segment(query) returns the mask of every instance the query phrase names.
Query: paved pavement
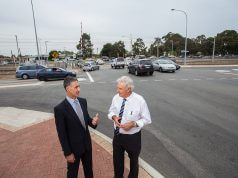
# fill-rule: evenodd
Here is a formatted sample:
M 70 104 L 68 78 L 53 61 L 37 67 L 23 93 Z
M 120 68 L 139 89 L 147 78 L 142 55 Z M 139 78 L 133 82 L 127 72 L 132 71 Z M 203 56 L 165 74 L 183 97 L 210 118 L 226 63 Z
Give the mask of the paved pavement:
M 59 143 L 53 117 L 52 119 L 52 114 L 41 112 L 20 109 L 7 107 L 0 107 L 0 150 L 1 154 L 0 159 L 0 178 L 32 178 L 32 177 L 58 178 L 65 177 L 67 169 L 66 168 L 66 162 Z M 112 146 L 109 140 L 97 131 L 91 131 L 93 154 L 93 162 L 94 178 L 113 178 Z M 140 173 L 139 177 L 147 178 L 151 178 L 148 172 L 140 166 Z M 128 175 L 129 162 L 126 155 L 125 175 Z M 80 164 L 79 177 L 84 177 L 82 166 Z M 9 117 L 14 117 L 16 118 L 9 119 Z M 144 163 L 141 164 L 148 166 Z M 152 175 L 154 174 L 152 169 Z

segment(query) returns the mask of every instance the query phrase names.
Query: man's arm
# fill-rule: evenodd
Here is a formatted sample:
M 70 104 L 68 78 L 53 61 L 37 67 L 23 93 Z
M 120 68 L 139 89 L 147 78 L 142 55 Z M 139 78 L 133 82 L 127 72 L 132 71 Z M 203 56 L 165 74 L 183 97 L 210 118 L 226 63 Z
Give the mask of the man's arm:
M 71 154 L 72 153 L 69 145 L 68 138 L 66 130 L 64 116 L 60 108 L 55 107 L 54 110 L 55 121 L 57 133 L 58 133 L 58 137 L 61 144 L 61 146 L 65 156 L 67 156 Z
M 97 127 L 97 125 L 93 125 L 92 122 L 93 120 L 90 116 L 88 112 L 87 106 L 87 102 L 85 98 L 84 102 L 85 100 L 86 114 L 86 115 L 88 119 L 88 125 L 93 128 L 96 129 Z

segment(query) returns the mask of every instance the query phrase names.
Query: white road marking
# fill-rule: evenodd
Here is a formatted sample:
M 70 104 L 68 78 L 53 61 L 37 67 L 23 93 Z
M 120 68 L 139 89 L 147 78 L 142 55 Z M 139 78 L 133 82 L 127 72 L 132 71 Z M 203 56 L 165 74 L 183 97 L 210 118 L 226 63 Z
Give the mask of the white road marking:
M 230 70 L 216 70 L 216 72 L 223 73 L 230 72 Z
M 234 75 L 238 75 L 238 74 L 231 74 Z
M 231 70 L 238 71 L 238 69 L 233 69 Z
M 83 78 L 77 78 L 78 81 L 85 81 L 87 79 Z
M 45 82 L 38 82 L 36 83 L 25 84 L 15 85 L 1 86 L 0 85 L 0 89 L 3 88 L 10 88 L 19 87 L 32 86 L 37 86 L 42 84 Z
M 90 82 L 94 82 L 93 78 L 92 77 L 89 73 L 90 72 L 86 72 L 87 75 L 90 81 Z

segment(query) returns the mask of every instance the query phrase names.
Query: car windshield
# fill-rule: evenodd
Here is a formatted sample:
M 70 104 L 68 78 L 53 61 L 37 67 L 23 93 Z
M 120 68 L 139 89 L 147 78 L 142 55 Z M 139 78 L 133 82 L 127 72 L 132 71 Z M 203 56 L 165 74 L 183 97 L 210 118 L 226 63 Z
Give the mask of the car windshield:
M 162 64 L 171 64 L 169 61 L 165 60 L 160 60 L 159 63 Z
M 174 64 L 174 62 L 170 60 L 167 60 L 168 64 Z
M 90 64 L 89 63 L 85 63 L 84 66 L 89 66 Z
M 142 60 L 141 59 L 140 64 L 148 65 L 151 65 L 151 61 L 149 60 Z
M 118 63 L 119 62 L 123 62 L 125 60 L 122 58 L 117 58 Z

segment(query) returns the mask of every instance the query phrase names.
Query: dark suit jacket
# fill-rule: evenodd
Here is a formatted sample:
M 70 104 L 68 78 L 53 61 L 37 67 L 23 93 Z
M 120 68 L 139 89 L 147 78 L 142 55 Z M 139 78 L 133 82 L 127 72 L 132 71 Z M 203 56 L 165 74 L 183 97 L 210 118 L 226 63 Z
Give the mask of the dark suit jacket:
M 86 150 L 91 150 L 92 148 L 91 143 L 91 139 L 90 134 L 88 129 L 88 125 L 95 129 L 97 126 L 92 125 L 92 118 L 89 116 L 87 108 L 87 103 L 86 99 L 82 98 L 79 97 L 78 99 L 82 109 L 85 121 L 86 126 L 86 130 L 85 130 L 80 121 L 76 113 L 71 105 L 66 98 L 65 100 L 64 100 L 54 108 L 54 111 L 56 127 L 59 139 L 60 142 L 65 156 L 72 154 L 70 153 L 74 153 L 74 155 L 79 157 Z

